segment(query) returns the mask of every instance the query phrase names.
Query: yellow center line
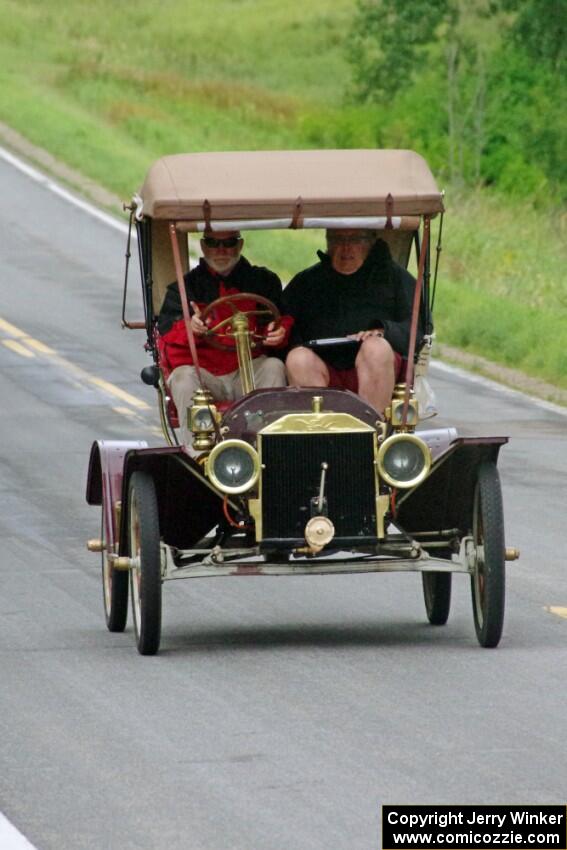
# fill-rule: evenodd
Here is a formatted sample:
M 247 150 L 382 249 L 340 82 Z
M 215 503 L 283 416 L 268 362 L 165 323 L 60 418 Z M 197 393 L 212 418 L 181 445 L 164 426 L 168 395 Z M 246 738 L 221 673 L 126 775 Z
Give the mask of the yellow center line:
M 130 408 L 119 406 L 115 406 L 111 409 L 117 413 L 128 418 L 131 421 L 135 421 L 147 429 L 148 424 L 140 414 Z M 155 426 L 149 426 L 150 433 L 163 438 L 163 431 L 159 428 Z
M 13 325 L 6 321 L 0 318 L 0 329 L 7 333 L 11 336 L 17 338 L 24 337 L 27 335 L 22 331 Z
M 0 317 L 0 330 L 10 335 L 11 339 L 3 339 L 2 343 L 8 348 L 24 357 L 31 358 L 36 356 L 35 352 L 42 354 L 78 379 L 82 387 L 86 383 L 93 384 L 107 394 L 120 399 L 131 406 L 140 410 L 148 410 L 152 408 L 146 402 L 105 380 L 89 373 L 60 355 L 54 350 L 42 342 L 31 337 L 23 331 Z
M 30 358 L 34 358 L 35 356 L 34 352 L 29 350 L 26 346 L 14 339 L 3 339 L 2 342 L 4 346 L 18 354 L 25 357 Z
M 113 406 L 113 411 L 125 416 L 132 418 L 138 418 L 138 414 L 130 408 L 119 406 Z
M 56 352 L 51 348 L 45 344 L 40 341 L 30 337 L 22 337 L 22 342 L 39 352 L 49 355 L 56 355 Z
M 553 606 L 546 606 L 545 609 L 548 612 L 563 618 L 567 619 L 567 607 Z
M 103 379 L 93 376 L 87 374 L 87 380 L 91 383 L 99 387 L 108 393 L 122 400 L 139 409 L 149 409 L 150 406 L 145 402 L 135 397 L 129 393 Z

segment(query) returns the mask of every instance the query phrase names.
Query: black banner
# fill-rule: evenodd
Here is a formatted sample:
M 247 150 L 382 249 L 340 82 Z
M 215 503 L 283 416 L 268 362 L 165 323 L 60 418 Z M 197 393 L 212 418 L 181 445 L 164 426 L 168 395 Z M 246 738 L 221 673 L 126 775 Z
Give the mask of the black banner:
M 526 806 L 466 805 L 426 806 L 388 805 L 382 807 L 382 850 L 408 850 L 412 848 L 429 848 L 433 850 L 494 850 L 500 848 L 539 848 L 543 850 L 567 850 L 567 809 L 565 805 Z

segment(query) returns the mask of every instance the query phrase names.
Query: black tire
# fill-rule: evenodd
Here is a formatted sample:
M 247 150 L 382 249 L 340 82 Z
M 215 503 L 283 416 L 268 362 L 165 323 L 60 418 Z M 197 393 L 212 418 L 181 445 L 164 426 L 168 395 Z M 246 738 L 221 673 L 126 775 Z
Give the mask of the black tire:
M 496 647 L 500 640 L 503 627 L 505 603 L 505 550 L 503 508 L 499 475 L 495 463 L 485 462 L 479 468 L 474 498 L 472 535 L 476 549 L 476 563 L 474 572 L 471 576 L 472 602 L 476 634 L 480 645 L 487 648 Z
M 106 532 L 104 515 L 105 507 L 103 503 L 101 529 L 101 539 L 103 544 L 101 560 L 103 601 L 106 624 L 109 631 L 114 632 L 123 632 L 126 626 L 128 610 L 128 572 L 114 569 L 108 558 L 107 544 L 108 536 Z
M 426 611 L 429 622 L 433 625 L 445 625 L 449 616 L 451 600 L 452 574 L 444 572 L 422 572 L 422 578 L 423 592 Z
M 141 655 L 152 655 L 158 653 L 161 636 L 161 589 L 162 585 L 160 555 L 160 540 L 158 506 L 154 482 L 151 476 L 143 472 L 134 472 L 130 479 L 128 493 L 128 527 L 129 555 L 138 562 L 130 568 L 130 586 L 132 598 L 132 609 L 137 648 Z

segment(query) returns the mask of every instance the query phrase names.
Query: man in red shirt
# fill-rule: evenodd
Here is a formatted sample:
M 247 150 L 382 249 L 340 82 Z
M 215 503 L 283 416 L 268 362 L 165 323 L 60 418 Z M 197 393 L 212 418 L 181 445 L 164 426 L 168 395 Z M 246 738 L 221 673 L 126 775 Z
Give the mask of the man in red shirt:
M 215 400 L 232 401 L 243 395 L 235 349 L 222 351 L 210 346 L 204 336 L 207 329 L 201 318 L 202 311 L 206 305 L 223 296 L 244 292 L 269 298 L 281 312 L 282 286 L 278 276 L 266 268 L 251 265 L 241 254 L 243 242 L 239 231 L 205 232 L 200 242 L 203 255 L 198 265 L 184 276 L 187 298 L 191 308 L 191 326 L 195 336 L 201 375 L 205 388 L 210 390 Z M 191 406 L 193 394 L 200 387 L 190 350 L 182 311 L 181 300 L 177 281 L 169 285 L 158 320 L 162 361 L 167 370 L 171 370 L 168 382 L 182 425 L 182 442 L 187 443 L 190 439 L 186 426 L 186 409 Z M 286 348 L 293 319 L 284 315 L 277 327 L 273 321 L 268 326 L 261 346 L 253 349 L 253 366 L 256 388 L 284 386 L 286 382 L 284 364 L 280 358 L 266 356 L 265 350 Z M 241 311 L 258 309 L 256 302 L 252 299 L 236 302 Z M 215 318 L 215 323 L 232 315 L 228 305 L 224 311 L 221 307 Z M 249 320 L 254 330 L 256 318 L 252 316 Z

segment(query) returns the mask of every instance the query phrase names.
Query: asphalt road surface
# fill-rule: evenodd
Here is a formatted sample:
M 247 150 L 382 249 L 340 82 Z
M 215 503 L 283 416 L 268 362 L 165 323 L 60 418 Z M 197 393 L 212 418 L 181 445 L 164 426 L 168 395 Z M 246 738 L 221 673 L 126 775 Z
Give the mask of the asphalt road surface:
M 419 576 L 412 574 L 183 581 L 165 586 L 162 652 L 153 659 L 137 655 L 130 622 L 124 635 L 108 633 L 103 619 L 99 556 L 86 552 L 85 539 L 98 535 L 100 516 L 84 499 L 88 454 L 94 438 L 159 440 L 153 392 L 138 381 L 139 368 L 148 363 L 141 333 L 119 329 L 125 237 L 0 161 L 2 300 L 0 306 L 0 530 L 0 810 L 40 850 L 373 850 L 378 847 L 381 803 L 565 803 L 567 785 L 565 682 L 567 671 L 567 583 L 566 576 L 567 416 L 501 388 L 434 367 L 433 379 L 444 424 L 455 424 L 462 434 L 508 434 L 512 441 L 500 453 L 508 544 L 521 548 L 521 561 L 509 564 L 505 632 L 498 650 L 481 650 L 475 639 L 468 578 L 456 575 L 450 623 L 437 629 L 426 623 Z M 131 315 L 139 317 L 135 275 Z

